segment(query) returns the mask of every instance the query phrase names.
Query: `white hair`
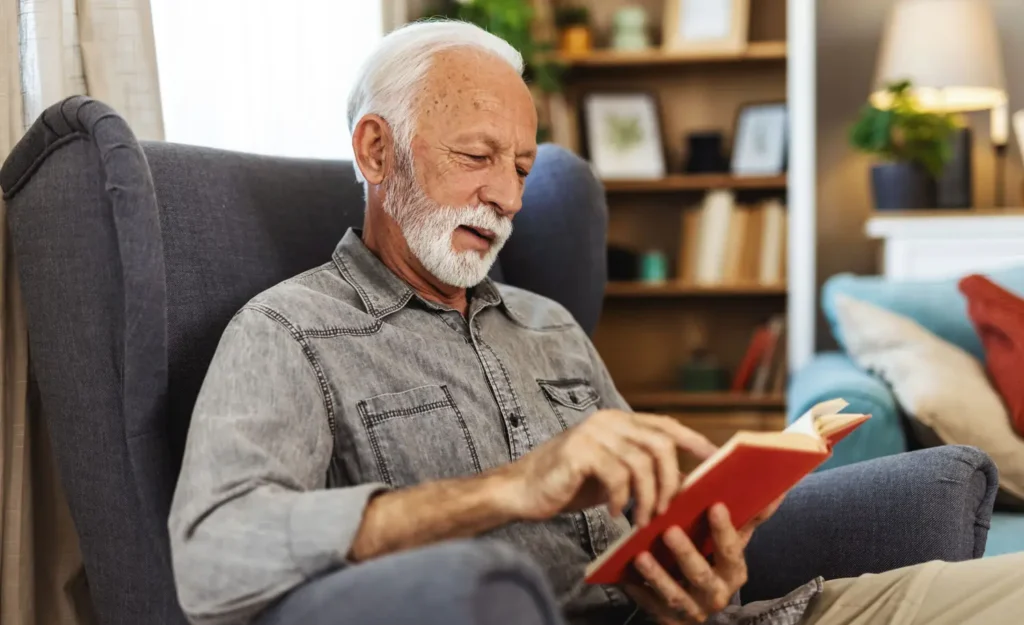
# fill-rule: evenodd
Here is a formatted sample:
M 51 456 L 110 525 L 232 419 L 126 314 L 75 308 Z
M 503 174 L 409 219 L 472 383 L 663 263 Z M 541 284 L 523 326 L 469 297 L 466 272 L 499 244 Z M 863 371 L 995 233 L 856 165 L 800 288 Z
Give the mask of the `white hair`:
M 384 38 L 362 66 L 348 101 L 347 110 L 349 131 L 353 133 L 359 120 L 367 114 L 377 114 L 390 124 L 398 149 L 409 150 L 414 130 L 415 114 L 413 110 L 422 80 L 431 66 L 435 54 L 455 48 L 472 48 L 489 53 L 507 62 L 521 75 L 524 69 L 523 58 L 517 50 L 504 40 L 472 24 L 451 20 L 432 20 L 413 23 L 393 31 Z M 366 186 L 364 178 L 357 165 L 355 171 L 356 178 Z

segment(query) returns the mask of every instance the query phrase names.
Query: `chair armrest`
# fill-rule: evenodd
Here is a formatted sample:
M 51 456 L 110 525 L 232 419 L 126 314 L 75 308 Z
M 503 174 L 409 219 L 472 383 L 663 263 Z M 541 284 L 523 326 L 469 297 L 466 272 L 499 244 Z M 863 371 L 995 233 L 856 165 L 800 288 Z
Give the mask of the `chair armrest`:
M 974 447 L 944 446 L 881 458 L 810 475 L 791 492 L 776 514 L 757 531 L 748 549 L 749 582 L 742 591 L 743 602 L 778 597 L 818 576 L 833 579 L 889 570 L 933 560 L 960 561 L 983 556 L 998 480 L 996 469 L 989 457 Z
M 827 469 L 908 451 L 904 422 L 894 396 L 886 383 L 877 377 L 859 368 L 847 355 L 837 352 L 816 354 L 811 362 L 795 373 L 789 387 L 787 402 L 790 410 L 786 420 L 790 423 L 818 402 L 840 397 L 849 402 L 848 412 L 871 414 L 872 419 L 853 432 L 836 447 L 833 457 L 820 468 Z
M 499 542 L 462 540 L 442 543 L 389 555 L 328 573 L 300 586 L 255 620 L 255 625 L 403 625 L 561 625 L 563 620 L 551 589 L 541 570 L 520 551 Z

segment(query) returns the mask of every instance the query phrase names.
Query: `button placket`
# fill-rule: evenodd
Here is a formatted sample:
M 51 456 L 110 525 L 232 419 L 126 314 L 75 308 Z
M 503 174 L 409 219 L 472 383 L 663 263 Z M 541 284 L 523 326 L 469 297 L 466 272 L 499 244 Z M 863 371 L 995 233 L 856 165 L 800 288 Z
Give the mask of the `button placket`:
M 515 461 L 533 448 L 524 416 L 511 382 L 495 352 L 481 337 L 479 318 L 473 318 L 469 325 L 471 339 L 479 359 L 484 366 L 484 370 L 504 423 L 508 439 L 510 460 Z

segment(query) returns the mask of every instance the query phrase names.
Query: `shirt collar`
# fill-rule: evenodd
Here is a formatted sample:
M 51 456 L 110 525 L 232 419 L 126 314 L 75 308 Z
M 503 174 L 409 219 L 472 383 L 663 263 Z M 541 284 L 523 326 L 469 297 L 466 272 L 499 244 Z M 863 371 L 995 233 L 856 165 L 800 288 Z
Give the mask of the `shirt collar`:
M 447 310 L 445 306 L 420 298 L 409 285 L 390 270 L 380 260 L 361 240 L 361 230 L 350 228 L 345 234 L 334 251 L 333 259 L 341 275 L 356 291 L 368 313 L 379 319 L 383 318 L 403 308 L 414 298 L 432 309 Z M 489 277 L 471 290 L 470 311 L 502 303 L 502 298 L 494 282 Z

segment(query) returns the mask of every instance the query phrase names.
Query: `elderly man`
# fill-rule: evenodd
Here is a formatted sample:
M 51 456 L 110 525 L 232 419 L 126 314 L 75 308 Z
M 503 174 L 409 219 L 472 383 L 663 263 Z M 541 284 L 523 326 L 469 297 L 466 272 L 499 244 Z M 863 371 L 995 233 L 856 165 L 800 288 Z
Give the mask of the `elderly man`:
M 464 23 L 414 24 L 389 35 L 369 59 L 348 107 L 357 172 L 366 189 L 365 229 L 346 233 L 330 262 L 272 288 L 247 304 L 228 325 L 198 400 L 169 523 L 180 600 L 193 623 L 333 623 L 358 602 L 357 589 L 331 583 L 358 567 L 402 557 L 396 553 L 454 538 L 493 538 L 529 555 L 542 568 L 571 623 L 680 623 L 712 617 L 722 623 L 961 623 L 983 610 L 985 623 L 1007 623 L 1021 615 L 1024 561 L 992 560 L 953 566 L 936 563 L 861 580 L 813 581 L 778 602 L 726 607 L 747 576 L 743 550 L 754 527 L 735 528 L 720 505 L 709 512 L 716 548 L 712 561 L 703 558 L 678 527 L 664 535 L 683 579 L 674 578 L 645 553 L 634 562 L 647 583 L 625 588 L 583 585 L 584 567 L 628 527 L 621 512 L 632 499 L 634 523 L 643 524 L 665 506 L 680 484 L 677 452 L 705 457 L 715 450 L 707 440 L 670 419 L 630 412 L 584 332 L 564 309 L 545 298 L 490 282 L 485 276 L 510 232 L 536 152 L 534 105 L 521 77 L 522 59 L 506 42 Z M 405 624 L 430 618 L 413 614 Z

